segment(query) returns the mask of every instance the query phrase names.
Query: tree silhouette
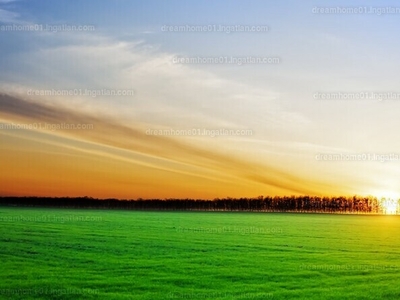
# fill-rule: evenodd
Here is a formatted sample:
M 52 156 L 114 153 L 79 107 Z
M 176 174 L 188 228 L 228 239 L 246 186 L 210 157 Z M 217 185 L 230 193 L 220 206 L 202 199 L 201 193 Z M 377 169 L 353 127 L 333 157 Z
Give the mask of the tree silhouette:
M 373 196 L 365 197 L 354 196 L 352 197 L 326 197 L 306 196 L 260 196 L 253 198 L 217 198 L 213 200 L 191 199 L 143 199 L 129 200 L 107 199 L 96 199 L 89 197 L 70 198 L 68 197 L 54 198 L 44 197 L 0 197 L 0 205 L 7 206 L 49 207 L 70 208 L 116 209 L 147 210 L 168 210 L 191 211 L 245 211 L 268 212 L 286 212 L 309 213 L 340 213 L 344 214 L 373 213 L 384 213 L 385 209 L 382 205 L 382 201 Z M 400 203 L 399 200 L 393 200 L 398 208 Z

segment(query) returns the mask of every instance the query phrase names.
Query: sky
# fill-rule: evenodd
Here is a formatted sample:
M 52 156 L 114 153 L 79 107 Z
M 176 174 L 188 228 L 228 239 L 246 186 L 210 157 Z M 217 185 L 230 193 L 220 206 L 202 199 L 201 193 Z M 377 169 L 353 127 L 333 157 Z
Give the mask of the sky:
M 0 0 L 0 196 L 88 196 L 102 198 L 201 198 L 300 195 L 333 196 L 370 195 L 381 197 L 400 197 L 400 152 L 399 128 L 400 92 L 398 84 L 400 8 L 396 1 L 160 1 L 95 0 L 78 1 Z

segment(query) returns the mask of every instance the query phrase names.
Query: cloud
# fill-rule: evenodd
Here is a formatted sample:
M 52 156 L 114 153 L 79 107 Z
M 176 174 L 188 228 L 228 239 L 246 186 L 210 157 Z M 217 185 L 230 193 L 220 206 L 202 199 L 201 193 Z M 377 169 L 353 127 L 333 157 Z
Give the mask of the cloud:
M 20 22 L 19 18 L 19 14 L 14 12 L 2 9 L 0 9 L 0 23 L 18 23 Z M 1 5 L 1 1 L 0 3 Z
M 0 23 L 12 23 L 16 24 L 25 23 L 18 18 L 20 18 L 20 14 L 15 12 L 0 8 Z M 0 0 L 0 6 L 6 7 L 8 5 L 7 4 L 16 2 L 21 0 Z
M 0 87 L 0 91 L 11 93 L 20 99 L 25 99 L 27 89 L 135 89 L 134 97 L 29 97 L 35 102 L 18 102 L 20 107 L 13 109 L 10 102 L 1 108 L 16 116 L 38 119 L 46 118 L 49 123 L 64 120 L 67 115 L 77 122 L 94 122 L 97 130 L 89 132 L 79 132 L 79 138 L 100 144 L 127 150 L 134 154 L 137 162 L 146 163 L 148 167 L 166 169 L 170 172 L 182 172 L 188 176 L 203 176 L 215 181 L 233 182 L 237 180 L 268 189 L 273 193 L 318 193 L 322 185 L 319 181 L 303 180 L 290 171 L 285 171 L 278 165 L 282 160 L 267 159 L 264 154 L 256 158 L 251 155 L 238 155 L 237 153 L 256 151 L 267 152 L 272 149 L 257 141 L 268 141 L 272 143 L 284 138 L 294 127 L 298 133 L 307 126 L 308 120 L 302 115 L 291 110 L 279 101 L 279 93 L 267 87 L 260 88 L 225 78 L 195 66 L 174 64 L 173 57 L 177 54 L 160 52 L 151 48 L 143 41 L 125 42 L 94 34 L 82 33 L 60 33 L 53 35 L 46 33 L 35 33 L 41 46 L 19 56 L 14 56 L 13 64 L 22 70 L 17 82 L 10 82 Z M 200 138 L 196 141 L 186 137 L 167 138 L 144 135 L 146 128 L 175 130 L 196 128 L 225 129 L 252 129 L 256 136 L 249 138 L 256 143 L 247 142 L 243 137 L 232 137 L 225 139 Z M 104 116 L 93 120 L 93 115 Z
M 261 88 L 219 76 L 209 70 L 190 65 L 173 64 L 173 58 L 178 54 L 156 51 L 141 39 L 133 42 L 120 41 L 93 33 L 63 32 L 55 34 L 35 32 L 37 46 L 28 52 L 13 57 L 12 65 L 21 69 L 17 82 L 9 82 L 0 86 L 0 90 L 15 96 L 13 101 L 2 100 L 0 107 L 4 114 L 10 114 L 12 119 L 23 118 L 51 123 L 56 123 L 67 120 L 71 122 L 96 124 L 96 130 L 90 131 L 62 133 L 104 146 L 127 150 L 130 154 L 129 160 L 150 168 L 180 173 L 186 176 L 207 178 L 217 182 L 238 182 L 250 184 L 249 191 L 262 187 L 273 193 L 319 194 L 321 190 L 331 191 L 333 186 L 324 184 L 319 180 L 299 176 L 303 169 L 289 170 L 282 157 L 292 152 L 293 148 L 285 148 L 279 154 L 274 150 L 277 143 L 289 139 L 293 132 L 299 136 L 309 125 L 309 120 L 280 101 L 280 93 L 266 85 Z M 145 128 L 175 130 L 197 128 L 224 129 L 251 129 L 256 134 L 250 138 L 234 137 L 223 139 L 200 138 L 196 140 L 185 137 L 164 137 L 146 136 Z M 72 90 L 78 88 L 83 90 L 106 89 L 135 89 L 134 97 L 90 97 L 86 96 L 68 97 L 63 96 L 41 97 L 31 97 L 25 102 L 27 90 L 60 89 Z M 253 157 L 252 151 L 261 154 Z M 264 154 L 273 152 L 274 156 Z
M 311 193 L 316 192 L 307 187 L 307 183 L 294 176 L 266 165 L 260 166 L 237 157 L 221 153 L 217 151 L 187 143 L 173 138 L 147 135 L 140 127 L 136 128 L 124 125 L 116 121 L 99 116 L 95 117 L 78 111 L 71 111 L 53 106 L 27 101 L 6 95 L 0 95 L 0 114 L 4 119 L 16 122 L 26 122 L 90 124 L 94 124 L 94 130 L 71 131 L 63 134 L 102 145 L 126 150 L 130 153 L 144 157 L 150 157 L 148 167 L 162 169 L 172 172 L 180 172 L 186 165 L 184 173 L 188 176 L 203 176 L 217 181 L 226 180 L 233 182 L 237 180 L 251 182 L 275 189 L 292 193 Z
M 221 77 L 211 72 L 200 69 L 195 66 L 173 64 L 174 53 L 165 53 L 150 49 L 144 41 L 124 42 L 97 35 L 76 33 L 63 33 L 52 35 L 50 44 L 48 34 L 39 33 L 37 42 L 42 46 L 20 56 L 14 56 L 13 66 L 21 68 L 19 83 L 27 88 L 84 89 L 132 89 L 136 91 L 135 97 L 127 98 L 120 97 L 91 99 L 87 97 L 82 100 L 95 109 L 103 109 L 120 116 L 126 120 L 132 119 L 160 126 L 176 128 L 189 127 L 220 127 L 256 128 L 269 134 L 264 128 L 273 128 L 277 131 L 291 130 L 287 126 L 301 128 L 308 122 L 304 116 L 283 105 L 279 100 L 279 93 L 269 88 L 257 88 L 250 85 Z M 264 123 L 267 127 L 259 127 Z M 76 103 L 71 101 L 72 107 Z

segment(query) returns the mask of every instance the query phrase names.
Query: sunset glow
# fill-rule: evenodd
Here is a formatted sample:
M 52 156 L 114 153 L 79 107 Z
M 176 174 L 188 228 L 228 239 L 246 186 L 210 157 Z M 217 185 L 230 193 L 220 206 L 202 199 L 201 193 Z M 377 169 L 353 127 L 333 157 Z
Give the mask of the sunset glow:
M 383 211 L 384 214 L 388 214 L 390 215 L 397 214 L 399 206 L 398 204 L 398 200 L 387 198 L 389 199 L 384 198 L 381 200 L 381 204 Z
M 100 5 L 91 0 L 84 5 L 66 2 L 67 8 L 61 13 L 57 4 L 35 5 L 36 1 L 0 1 L 1 68 L 0 81 L 0 156 L 2 171 L 0 175 L 0 195 L 75 196 L 130 198 L 190 198 L 243 197 L 265 195 L 286 195 L 345 196 L 360 195 L 389 196 L 374 191 L 389 191 L 399 194 L 400 158 L 400 141 L 397 137 L 399 101 L 394 101 L 398 93 L 397 47 L 393 47 L 393 35 L 381 35 L 397 21 L 391 16 L 334 14 L 327 16 L 303 3 L 291 2 L 289 14 L 283 3 L 256 1 L 246 4 L 235 0 L 228 8 L 220 2 L 206 5 L 161 4 L 162 14 L 151 5 L 133 1 L 111 1 Z M 42 24 L 42 30 L 28 30 L 32 24 Z M 109 11 L 115 12 L 106 19 L 102 17 Z M 296 26 L 288 25 L 295 18 Z

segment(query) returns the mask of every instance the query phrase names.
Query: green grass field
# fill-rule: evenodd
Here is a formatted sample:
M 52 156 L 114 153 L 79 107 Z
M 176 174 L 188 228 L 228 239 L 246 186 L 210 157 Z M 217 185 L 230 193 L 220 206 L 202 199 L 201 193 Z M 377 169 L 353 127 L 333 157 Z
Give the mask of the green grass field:
M 378 216 L 303 214 L 194 212 L 154 212 L 18 208 L 4 208 L 0 209 L 0 252 L 1 258 L 0 299 L 400 299 L 400 218 L 396 216 Z

